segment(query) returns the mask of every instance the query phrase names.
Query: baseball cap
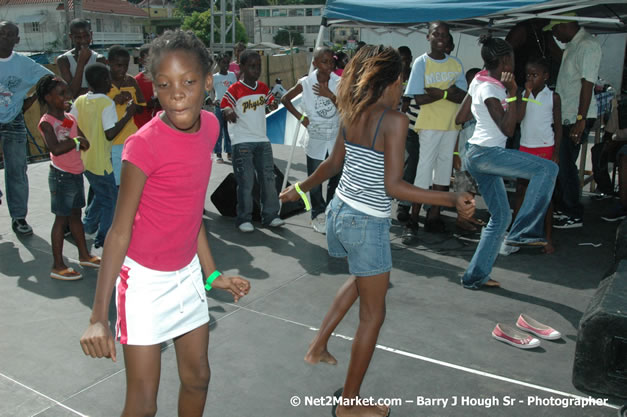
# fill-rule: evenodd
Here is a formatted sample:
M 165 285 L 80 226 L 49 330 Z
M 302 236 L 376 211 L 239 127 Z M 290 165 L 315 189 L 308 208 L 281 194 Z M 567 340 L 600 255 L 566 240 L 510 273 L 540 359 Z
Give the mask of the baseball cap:
M 555 20 L 551 20 L 549 24 L 543 28 L 543 31 L 548 31 L 552 30 L 553 27 L 563 23 L 568 23 L 573 21 L 573 20 L 553 19 Z M 558 16 L 576 16 L 576 12 L 566 12 L 568 13 L 563 13 Z

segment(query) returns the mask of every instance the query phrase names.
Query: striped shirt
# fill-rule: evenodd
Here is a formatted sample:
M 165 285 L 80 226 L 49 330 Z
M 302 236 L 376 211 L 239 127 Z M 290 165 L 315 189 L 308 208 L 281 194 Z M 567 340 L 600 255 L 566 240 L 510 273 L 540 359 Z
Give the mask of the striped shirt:
M 346 151 L 342 175 L 335 194 L 349 206 L 368 215 L 386 218 L 391 216 L 391 198 L 386 193 L 384 181 L 384 154 L 374 149 L 380 123 L 385 114 L 384 110 L 377 126 L 372 145 L 370 148 L 347 142 L 345 131 L 343 131 Z

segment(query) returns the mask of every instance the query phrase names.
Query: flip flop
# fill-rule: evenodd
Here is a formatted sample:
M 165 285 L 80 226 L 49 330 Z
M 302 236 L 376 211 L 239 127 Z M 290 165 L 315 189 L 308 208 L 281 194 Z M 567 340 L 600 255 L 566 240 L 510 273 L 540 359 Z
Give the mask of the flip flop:
M 80 266 L 85 267 L 99 268 L 101 263 L 101 258 L 97 256 L 92 256 L 89 260 L 85 261 L 80 261 L 79 264 Z
M 81 274 L 73 269 L 73 268 L 70 267 L 60 271 L 51 271 L 50 276 L 51 278 L 61 280 L 67 281 L 78 280 L 82 278 L 82 274 Z

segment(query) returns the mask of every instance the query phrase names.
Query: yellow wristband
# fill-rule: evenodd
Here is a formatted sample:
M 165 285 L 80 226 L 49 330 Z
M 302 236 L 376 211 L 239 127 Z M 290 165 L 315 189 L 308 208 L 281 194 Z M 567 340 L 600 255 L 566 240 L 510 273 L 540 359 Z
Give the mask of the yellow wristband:
M 448 91 L 446 90 L 445 89 L 444 94 L 442 100 L 446 100 L 448 95 Z
M 310 211 L 311 210 L 311 206 L 306 195 L 301 189 L 299 184 L 298 182 L 294 184 L 294 187 L 297 192 L 300 196 L 301 198 L 304 202 L 306 211 Z
M 73 137 L 75 138 L 72 138 L 76 145 L 76 151 L 80 151 L 80 142 L 78 138 L 77 137 Z
M 306 114 L 304 113 L 302 113 L 301 118 L 299 120 L 300 123 L 302 123 L 306 117 Z
M 510 97 L 505 99 L 506 102 L 509 103 L 514 102 L 518 99 L 517 98 L 515 95 L 514 97 Z
M 459 152 L 454 152 L 453 155 L 459 156 Z

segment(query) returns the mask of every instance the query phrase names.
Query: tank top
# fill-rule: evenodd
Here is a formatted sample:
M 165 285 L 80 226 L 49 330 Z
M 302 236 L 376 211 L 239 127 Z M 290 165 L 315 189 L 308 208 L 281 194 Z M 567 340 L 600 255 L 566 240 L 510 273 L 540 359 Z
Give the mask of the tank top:
M 52 127 L 56 137 L 59 142 L 70 140 L 78 135 L 78 124 L 74 116 L 68 113 L 64 114 L 64 120 L 60 120 L 47 113 L 42 116 L 38 125 L 38 129 L 42 136 L 44 135 L 41 129 L 41 122 L 48 122 Z M 62 171 L 80 175 L 84 170 L 84 166 L 81 157 L 81 152 L 74 149 L 63 154 L 56 156 L 50 153 L 51 163 L 54 167 Z
M 521 138 L 520 145 L 530 148 L 547 147 L 554 145 L 554 132 L 552 126 L 554 121 L 553 112 L 553 92 L 546 86 L 541 90 L 535 98 L 531 92 L 526 108 L 525 115 L 521 123 Z
M 392 198 L 387 195 L 384 182 L 384 153 L 374 149 L 380 125 L 388 109 L 385 109 L 378 121 L 371 147 L 366 147 L 349 142 L 346 138 L 346 133 L 344 127 L 342 130 L 344 138 L 346 153 L 342 175 L 336 191 L 336 196 L 353 208 L 369 215 L 386 218 L 391 216 L 391 204 Z
M 70 50 L 60 56 L 67 57 L 69 64 L 70 69 L 70 73 L 74 76 L 76 72 L 77 62 L 73 54 L 73 50 Z M 92 54 L 84 68 L 85 68 L 89 65 L 96 63 L 98 59 L 105 57 L 92 50 Z M 81 88 L 88 88 L 88 84 L 85 77 L 85 71 L 83 71 L 83 77 L 81 85 Z

